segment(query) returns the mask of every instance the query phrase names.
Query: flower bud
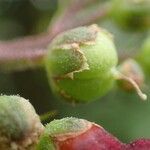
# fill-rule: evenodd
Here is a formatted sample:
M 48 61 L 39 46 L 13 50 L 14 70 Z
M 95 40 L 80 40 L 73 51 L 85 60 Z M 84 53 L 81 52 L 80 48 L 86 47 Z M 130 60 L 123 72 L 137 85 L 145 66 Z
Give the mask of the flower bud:
M 44 128 L 40 121 L 39 117 L 36 113 L 32 105 L 28 101 L 21 97 L 17 96 L 7 96 L 3 95 L 5 96 L 0 96 L 0 149 L 3 150 L 30 150 L 35 148 L 33 147 L 37 144 L 39 137 L 43 131 Z
M 107 132 L 100 126 L 94 123 L 90 122 L 86 120 L 74 118 L 63 118 L 65 119 L 55 120 L 53 121 L 47 125 L 44 133 L 41 137 L 40 141 L 37 147 L 37 150 L 122 150 L 123 144 L 116 138 L 111 135 Z
M 115 21 L 124 28 L 136 30 L 140 30 L 147 29 L 150 27 L 150 1 L 148 0 L 113 0 L 113 3 L 112 16 Z
M 111 88 L 114 81 L 113 74 L 112 76 L 111 70 L 116 66 L 117 62 L 117 56 L 116 51 L 111 35 L 106 31 L 100 28 L 96 25 L 92 25 L 87 27 L 79 27 L 65 32 L 57 36 L 49 47 L 49 50 L 46 59 L 46 66 L 47 72 L 51 87 L 56 94 L 65 99 L 71 102 L 87 102 L 98 98 L 103 95 Z

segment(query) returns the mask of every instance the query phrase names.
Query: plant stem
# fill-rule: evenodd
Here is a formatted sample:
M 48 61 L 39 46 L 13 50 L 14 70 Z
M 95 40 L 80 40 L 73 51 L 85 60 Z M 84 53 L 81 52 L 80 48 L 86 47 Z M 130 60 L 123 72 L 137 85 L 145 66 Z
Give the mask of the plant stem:
M 73 15 L 77 14 L 78 17 L 81 14 L 76 12 L 80 10 L 88 4 L 93 2 L 96 0 L 83 0 L 85 1 L 81 2 L 78 0 L 74 0 L 64 15 L 60 17 L 52 27 L 51 25 L 50 31 L 46 33 L 42 33 L 38 35 L 30 36 L 29 36 L 15 40 L 7 41 L 0 41 L 0 70 L 8 71 L 25 70 L 25 69 L 37 67 L 42 66 L 44 56 L 46 55 L 47 47 L 55 36 L 61 32 L 65 31 L 65 30 L 84 25 L 89 24 L 94 22 L 98 19 L 103 19 L 109 13 L 110 7 L 107 3 L 104 3 L 101 7 L 101 4 L 95 11 L 95 9 L 89 13 L 84 17 L 77 18 Z M 89 8 L 85 8 L 87 9 L 86 12 Z M 70 12 L 73 11 L 73 13 Z
M 73 12 L 68 8 L 64 14 L 59 18 L 58 19 L 53 25 L 50 29 L 50 33 L 54 34 L 57 33 L 62 32 L 69 29 L 84 25 L 88 25 L 94 23 L 98 20 L 101 20 L 105 18 L 110 13 L 111 7 L 111 3 L 109 3 L 107 2 L 98 4 L 96 8 L 92 8 L 90 7 L 82 9 L 81 10 L 81 6 L 84 6 L 85 6 L 85 2 L 84 4 L 83 1 L 80 7 L 78 5 L 78 7 L 76 6 L 77 4 L 79 5 L 79 0 L 78 3 L 72 7 L 73 11 L 75 8 L 77 9 L 74 13 L 74 10 Z M 87 0 L 84 0 L 84 2 L 86 1 L 87 3 Z M 93 1 L 95 0 L 92 0 L 89 2 Z M 69 6 L 71 7 L 73 5 Z

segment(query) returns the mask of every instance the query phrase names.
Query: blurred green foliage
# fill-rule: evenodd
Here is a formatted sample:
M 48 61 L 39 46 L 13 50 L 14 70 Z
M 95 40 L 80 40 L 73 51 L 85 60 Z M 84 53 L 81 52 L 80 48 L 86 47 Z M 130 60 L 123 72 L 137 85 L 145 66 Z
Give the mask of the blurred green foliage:
M 30 100 L 39 114 L 52 110 L 56 110 L 59 112 L 55 118 L 62 118 L 68 116 L 72 116 L 87 119 L 93 121 L 102 125 L 106 129 L 119 138 L 125 142 L 129 142 L 129 141 L 139 137 L 150 137 L 150 100 L 150 83 L 148 74 L 147 76 L 146 86 L 145 84 L 144 90 L 148 95 L 148 101 L 145 102 L 141 101 L 135 93 L 126 93 L 122 91 L 116 87 L 116 88 L 104 97 L 94 102 L 86 104 L 73 106 L 62 101 L 57 99 L 52 95 L 50 87 L 49 87 L 45 71 L 44 69 L 40 69 L 36 70 L 30 70 L 22 72 L 10 73 L 0 73 L 0 93 L 5 94 L 19 94 L 24 97 Z M 27 35 L 34 34 L 41 32 L 46 30 L 54 13 L 58 7 L 58 2 L 54 0 L 0 0 L 0 39 L 5 40 Z M 107 29 L 113 34 L 115 43 L 119 53 L 123 55 L 127 53 L 135 53 L 140 50 L 140 48 L 147 34 L 146 32 L 133 32 L 122 29 L 118 25 L 114 23 L 110 17 L 106 20 L 96 22 L 101 26 Z M 54 118 L 50 118 L 48 121 Z
M 45 30 L 50 21 L 50 19 L 53 15 L 56 9 L 57 5 L 57 1 L 55 0 L 9 0 L 0 0 L 0 38 L 3 39 L 9 39 L 30 34 L 34 34 L 42 31 Z

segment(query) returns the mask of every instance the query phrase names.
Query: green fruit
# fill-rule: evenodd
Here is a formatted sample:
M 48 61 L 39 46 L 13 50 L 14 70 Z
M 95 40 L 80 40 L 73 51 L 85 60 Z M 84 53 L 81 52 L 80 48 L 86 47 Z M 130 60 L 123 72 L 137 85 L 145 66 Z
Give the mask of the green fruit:
M 41 123 L 39 118 L 31 104 L 26 100 L 25 99 L 18 96 L 0 96 L 0 149 L 3 150 L 29 150 L 34 149 L 35 144 L 38 142 L 38 139 L 43 130 L 44 129 L 42 124 Z
M 86 27 L 79 27 L 65 32 L 57 36 L 49 47 L 49 50 L 47 54 L 46 61 L 46 68 L 51 87 L 56 94 L 65 99 L 71 102 L 86 102 L 91 101 L 98 98 L 108 92 L 111 88 L 113 84 L 114 80 L 112 69 L 116 66 L 117 62 L 117 55 L 115 47 L 111 36 L 109 33 L 95 25 L 93 25 Z
M 120 25 L 124 28 L 136 30 L 141 30 L 150 28 L 150 1 L 148 0 L 113 0 L 112 15 L 113 19 Z

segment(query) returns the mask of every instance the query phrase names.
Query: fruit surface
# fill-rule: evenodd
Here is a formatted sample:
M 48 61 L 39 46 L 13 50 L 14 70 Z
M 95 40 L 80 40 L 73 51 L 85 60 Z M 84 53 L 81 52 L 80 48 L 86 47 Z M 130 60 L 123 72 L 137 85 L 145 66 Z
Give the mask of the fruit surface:
M 112 87 L 114 80 L 111 70 L 116 66 L 117 62 L 117 55 L 116 51 L 111 35 L 106 31 L 102 29 L 95 25 L 92 25 L 87 27 L 81 27 L 70 30 L 59 35 L 55 38 L 53 42 L 50 46 L 46 59 L 46 67 L 50 84 L 54 92 L 61 97 L 66 100 L 72 102 L 86 102 L 91 101 L 98 98 L 106 93 Z

